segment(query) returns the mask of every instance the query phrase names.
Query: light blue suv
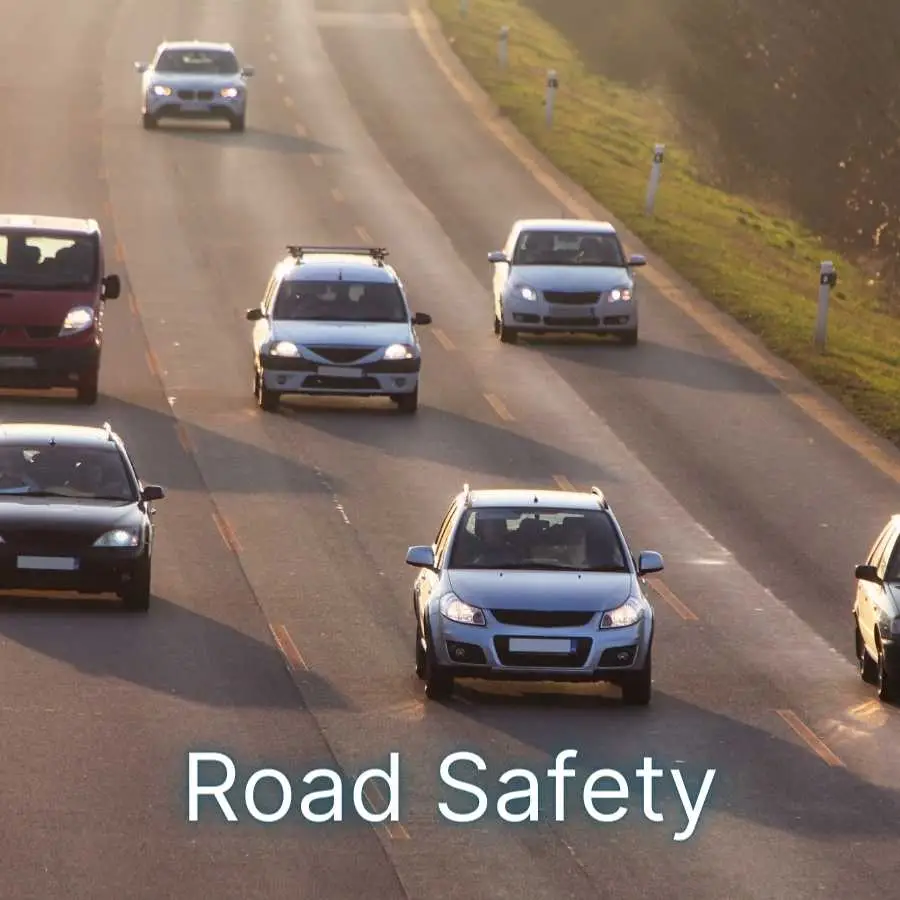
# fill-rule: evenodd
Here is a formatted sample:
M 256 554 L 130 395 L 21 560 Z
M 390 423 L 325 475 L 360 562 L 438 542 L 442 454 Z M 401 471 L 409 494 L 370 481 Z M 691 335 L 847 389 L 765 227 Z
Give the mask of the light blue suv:
M 633 269 L 647 264 L 643 256 L 626 257 L 614 227 L 608 222 L 561 219 L 530 219 L 515 221 L 503 250 L 490 253 L 488 258 L 493 267 L 494 331 L 503 343 L 515 343 L 521 334 L 581 333 L 595 335 L 614 335 L 627 345 L 637 345 L 639 332 L 638 298 Z
M 288 246 L 288 255 L 275 266 L 260 306 L 247 311 L 246 318 L 253 323 L 254 396 L 263 411 L 276 411 L 283 394 L 379 397 L 391 398 L 401 413 L 412 414 L 418 409 L 421 350 L 415 326 L 431 324 L 431 315 L 411 313 L 402 283 L 394 269 L 386 261 L 387 252 L 384 248 Z
M 467 485 L 449 507 L 432 545 L 409 547 L 406 563 L 420 570 L 412 588 L 416 628 L 415 664 L 430 699 L 446 699 L 452 694 L 455 678 L 556 682 L 610 682 L 621 687 L 623 701 L 629 705 L 649 705 L 651 696 L 654 611 L 641 586 L 644 576 L 664 570 L 661 554 L 646 550 L 633 557 L 611 507 L 599 487 L 587 492 L 515 489 L 471 491 Z

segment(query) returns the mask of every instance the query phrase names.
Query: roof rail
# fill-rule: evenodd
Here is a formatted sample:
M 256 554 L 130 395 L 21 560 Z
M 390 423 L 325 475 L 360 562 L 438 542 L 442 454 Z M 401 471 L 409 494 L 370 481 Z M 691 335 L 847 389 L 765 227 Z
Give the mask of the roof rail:
M 379 265 L 383 265 L 388 253 L 388 249 L 377 247 L 328 245 L 318 246 L 288 245 L 287 249 L 290 255 L 300 261 L 304 255 L 312 253 L 367 256 L 375 260 Z
M 469 483 L 464 483 L 462 491 L 463 497 L 463 505 L 468 508 L 471 504 L 471 492 Z
M 604 509 L 608 509 L 609 505 L 608 501 L 603 491 L 598 486 L 591 486 L 591 494 L 597 497 L 601 508 Z
M 113 433 L 111 425 L 108 421 L 103 423 L 101 427 L 102 427 L 106 434 L 106 438 L 109 442 L 114 440 Z

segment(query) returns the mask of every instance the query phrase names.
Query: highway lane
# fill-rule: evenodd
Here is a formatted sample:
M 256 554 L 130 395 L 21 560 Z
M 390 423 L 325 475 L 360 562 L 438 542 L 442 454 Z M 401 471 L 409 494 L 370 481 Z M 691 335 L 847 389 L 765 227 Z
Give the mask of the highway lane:
M 110 302 L 101 401 L 94 410 L 79 409 L 67 400 L 2 399 L 0 414 L 4 420 L 53 420 L 94 423 L 109 419 L 130 443 L 143 477 L 169 486 L 169 497 L 159 504 L 160 531 L 154 581 L 155 605 L 147 618 L 122 615 L 100 605 L 6 601 L 0 609 L 0 709 L 4 754 L 0 794 L 5 814 L 0 830 L 0 897 L 21 900 L 56 897 L 103 898 L 197 897 L 208 890 L 222 897 L 293 896 L 303 891 L 337 899 L 370 891 L 380 898 L 403 896 L 372 830 L 346 829 L 340 834 L 304 833 L 289 828 L 275 834 L 244 826 L 198 828 L 186 824 L 186 751 L 203 747 L 224 748 L 243 761 L 266 760 L 286 767 L 298 757 L 328 763 L 328 751 L 311 718 L 298 705 L 296 692 L 234 555 L 222 541 L 200 473 L 178 440 L 165 395 L 147 363 L 145 335 L 125 296 Z M 23 4 L 1 3 L 4 86 L 1 196 L 6 210 L 98 215 L 114 248 L 114 224 L 106 213 L 100 138 L 102 60 L 121 3 L 100 1 L 64 7 L 48 21 L 43 10 Z M 49 69 L 33 69 L 35 58 L 55 61 Z M 113 253 L 110 267 L 123 271 Z
M 852 590 L 852 568 L 861 560 L 889 514 L 896 511 L 896 486 L 791 405 L 764 379 L 746 369 L 646 283 L 643 287 L 642 345 L 635 349 L 535 340 L 526 351 L 548 361 L 665 484 L 692 515 L 721 540 L 768 588 L 784 599 L 837 649 L 849 656 L 854 651 L 846 617 Z M 370 134 L 409 188 L 431 210 L 481 285 L 482 330 L 490 332 L 489 271 L 485 253 L 502 245 L 512 219 L 521 215 L 560 215 L 560 206 L 484 128 L 473 127 L 471 112 L 434 65 L 407 19 L 406 27 L 377 28 L 374 23 L 405 12 L 409 0 L 320 0 L 321 40 Z M 364 16 L 368 9 L 374 13 L 353 23 L 348 10 Z
M 436 760 L 450 746 L 482 747 L 495 758 L 537 760 L 565 745 L 597 747 L 598 712 L 473 705 L 423 712 L 409 674 L 408 572 L 401 565 L 403 547 L 436 525 L 444 498 L 467 477 L 506 482 L 566 471 L 578 481 L 601 480 L 625 500 L 636 485 L 647 493 L 622 511 L 634 536 L 671 552 L 675 580 L 694 585 L 704 623 L 691 631 L 660 603 L 663 626 L 672 643 L 660 647 L 660 703 L 650 720 L 627 719 L 628 737 L 622 737 L 622 711 L 611 709 L 602 761 L 633 759 L 644 749 L 700 767 L 710 760 L 733 773 L 719 812 L 691 848 L 660 849 L 661 864 L 640 872 L 639 891 L 693 877 L 701 864 L 704 896 L 774 896 L 777 888 L 794 897 L 840 891 L 848 875 L 835 863 L 835 847 L 852 838 L 877 846 L 895 802 L 866 781 L 888 783 L 890 774 L 870 749 L 872 728 L 844 724 L 842 707 L 869 697 L 803 624 L 787 622 L 781 641 L 757 610 L 783 616 L 785 610 L 697 526 L 598 419 L 586 415 L 569 387 L 518 349 L 501 348 L 479 329 L 480 311 L 459 299 L 474 295 L 474 280 L 455 256 L 434 260 L 447 241 L 427 212 L 392 176 L 349 111 L 309 23 L 309 7 L 257 7 L 250 26 L 237 7 L 213 5 L 176 23 L 196 34 L 240 28 L 247 60 L 268 59 L 272 67 L 260 74 L 253 129 L 246 140 L 179 129 L 147 137 L 133 128 L 132 88 L 116 76 L 139 51 L 146 25 L 129 20 L 118 33 L 107 62 L 107 159 L 116 221 L 167 392 L 191 436 L 204 429 L 229 441 L 193 440 L 199 464 L 236 534 L 236 549 L 270 621 L 286 625 L 305 662 L 297 662 L 300 687 L 342 761 L 355 769 L 398 747 L 422 764 L 409 773 L 413 811 L 408 837 L 391 841 L 390 852 L 414 896 L 447 892 L 438 875 L 453 865 L 455 890 L 472 894 L 489 860 L 497 883 L 528 896 L 558 896 L 561 889 L 587 890 L 561 838 L 574 847 L 592 879 L 635 878 L 627 859 L 665 839 L 639 831 L 615 831 L 616 855 L 599 854 L 596 833 L 569 826 L 545 841 L 541 834 L 455 832 L 450 844 L 429 811 Z M 251 414 L 242 360 L 246 330 L 240 312 L 258 296 L 275 248 L 301 231 L 323 239 L 350 239 L 360 228 L 395 248 L 411 291 L 455 338 L 453 350 L 433 334 L 426 338 L 436 363 L 418 422 L 378 414 L 291 412 L 267 418 Z M 833 718 L 849 768 L 828 772 L 795 741 L 775 710 L 803 704 Z M 749 886 L 742 867 L 764 858 L 768 877 Z M 811 664 L 796 678 L 782 667 L 790 644 L 793 659 Z M 270 452 L 261 463 L 233 443 L 237 437 Z M 697 574 L 700 553 L 724 563 L 718 573 Z M 514 420 L 499 415 L 484 394 L 502 396 Z M 245 476 L 261 493 L 252 499 L 234 490 Z M 710 691 L 710 682 L 733 686 L 724 697 Z M 887 854 L 872 866 L 892 874 Z M 880 890 L 874 873 L 861 890 Z M 770 830 L 779 831 L 778 850 L 771 848 Z M 822 808 L 823 784 L 834 806 Z M 740 856 L 716 848 L 742 846 Z M 728 638 L 728 661 L 718 648 Z

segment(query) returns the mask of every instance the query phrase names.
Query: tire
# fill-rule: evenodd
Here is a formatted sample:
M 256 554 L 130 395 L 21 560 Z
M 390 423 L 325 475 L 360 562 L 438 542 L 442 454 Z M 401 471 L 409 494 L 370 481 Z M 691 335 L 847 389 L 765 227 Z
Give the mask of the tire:
M 281 395 L 279 392 L 266 389 L 258 372 L 255 377 L 255 394 L 258 407 L 265 412 L 273 412 L 277 411 L 279 404 Z
M 151 591 L 151 563 L 147 559 L 141 566 L 133 581 L 122 593 L 123 606 L 129 611 L 144 612 L 149 610 Z
M 99 371 L 95 370 L 80 376 L 76 389 L 76 398 L 78 403 L 82 405 L 93 405 L 97 403 L 99 392 Z
M 420 626 L 417 618 L 416 629 L 415 658 L 415 672 L 417 677 L 421 680 L 425 680 L 426 670 L 426 652 L 422 645 L 422 635 Z
M 410 415 L 415 414 L 418 408 L 418 386 L 412 393 L 397 395 L 395 400 L 398 410 L 401 414 Z
M 142 116 L 142 125 L 145 130 L 152 130 L 157 128 L 158 124 L 156 117 L 148 113 L 144 113 Z
M 448 700 L 452 697 L 454 686 L 454 678 L 436 661 L 432 647 L 432 642 L 429 634 L 424 662 L 424 669 L 425 695 L 427 699 L 438 702 Z
M 622 700 L 626 706 L 646 706 L 650 704 L 652 693 L 652 659 L 649 653 L 644 668 L 633 673 L 629 673 L 621 684 Z
M 857 623 L 855 630 L 855 648 L 857 664 L 857 670 L 860 677 L 867 684 L 874 685 L 878 683 L 878 666 L 866 650 L 862 635 Z
M 231 131 L 241 133 L 245 131 L 246 125 L 246 115 L 242 115 L 238 117 L 232 118 L 229 123 Z
M 636 346 L 638 343 L 638 328 L 633 329 L 633 330 L 623 333 L 620 338 L 622 344 L 626 346 Z
M 499 329 L 498 333 L 501 343 L 512 344 L 517 343 L 519 334 L 517 330 L 505 326 L 501 320 L 499 324 Z
M 876 665 L 876 680 L 878 691 L 878 698 L 882 701 L 888 703 L 895 703 L 898 699 L 898 691 L 893 679 L 888 674 L 886 670 L 883 650 L 879 644 L 879 656 Z

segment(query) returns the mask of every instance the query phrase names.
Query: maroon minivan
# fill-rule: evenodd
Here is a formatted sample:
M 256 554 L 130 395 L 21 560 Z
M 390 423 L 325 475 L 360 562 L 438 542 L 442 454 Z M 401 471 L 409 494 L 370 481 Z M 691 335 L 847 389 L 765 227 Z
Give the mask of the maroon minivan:
M 97 401 L 105 300 L 119 297 L 121 288 L 119 276 L 105 273 L 103 241 L 98 222 L 92 219 L 0 214 L 0 388 L 44 390 L 73 387 L 80 403 L 91 404 Z

